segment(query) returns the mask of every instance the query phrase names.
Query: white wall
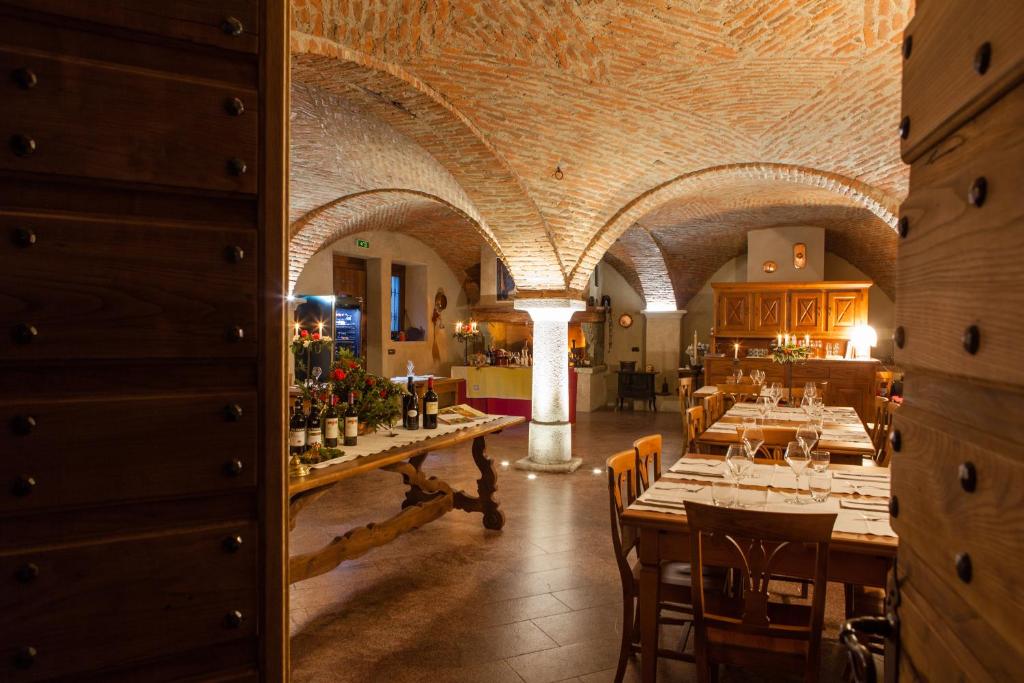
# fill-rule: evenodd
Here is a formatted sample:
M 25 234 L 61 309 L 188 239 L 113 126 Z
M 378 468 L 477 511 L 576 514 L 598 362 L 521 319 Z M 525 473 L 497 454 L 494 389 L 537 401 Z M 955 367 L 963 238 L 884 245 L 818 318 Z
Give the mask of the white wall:
M 297 295 L 333 295 L 333 254 L 340 254 L 367 260 L 367 331 L 367 364 L 369 371 L 389 377 L 405 375 L 407 360 L 413 360 L 417 374 L 433 374 L 447 377 L 451 364 L 462 364 L 463 345 L 451 337 L 452 327 L 457 319 L 468 320 L 469 314 L 465 293 L 455 275 L 436 252 L 418 240 L 400 233 L 384 232 L 366 232 L 343 237 L 315 254 L 308 262 L 297 280 L 295 291 Z M 426 327 L 427 340 L 419 342 L 391 342 L 390 337 L 390 275 L 392 262 L 414 267 L 407 270 L 406 285 L 410 324 Z M 449 304 L 439 321 L 445 328 L 431 326 L 430 319 L 437 288 L 443 288 Z M 436 334 L 440 359 L 435 361 L 431 353 Z M 363 249 L 356 246 L 356 239 L 368 240 L 371 248 Z M 386 353 L 393 348 L 394 356 Z M 426 267 L 419 271 L 416 266 Z
M 825 274 L 824 244 L 825 237 L 823 228 L 804 226 L 784 226 L 749 231 L 747 235 L 747 282 L 812 282 L 826 279 Z M 804 243 L 806 247 L 806 266 L 801 269 L 794 268 L 793 247 L 794 243 Z M 771 274 L 763 272 L 763 263 L 769 259 L 777 263 L 777 270 Z

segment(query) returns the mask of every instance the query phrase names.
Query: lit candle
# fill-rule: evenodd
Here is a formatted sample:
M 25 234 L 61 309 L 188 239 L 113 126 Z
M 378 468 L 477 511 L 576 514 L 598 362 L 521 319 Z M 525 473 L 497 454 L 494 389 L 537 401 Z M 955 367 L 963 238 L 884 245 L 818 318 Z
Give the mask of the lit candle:
M 809 334 L 805 334 L 804 339 L 804 346 L 809 347 L 810 345 L 810 339 Z
M 475 334 L 478 330 L 478 322 L 476 321 L 472 321 L 471 324 L 471 331 Z
M 323 321 L 318 321 L 318 333 L 322 335 L 323 331 L 324 324 Z
M 456 321 L 456 329 L 458 333 L 462 333 L 463 331 L 463 324 L 461 320 Z
M 778 333 L 777 336 L 777 346 L 781 346 L 782 344 L 782 333 Z
M 784 334 L 784 345 L 788 346 L 789 344 L 789 335 L 788 332 L 785 336 Z
M 734 347 L 734 359 L 738 359 L 739 344 L 735 342 Z
M 294 323 L 295 332 L 295 336 L 298 336 L 300 332 L 300 325 L 299 321 Z

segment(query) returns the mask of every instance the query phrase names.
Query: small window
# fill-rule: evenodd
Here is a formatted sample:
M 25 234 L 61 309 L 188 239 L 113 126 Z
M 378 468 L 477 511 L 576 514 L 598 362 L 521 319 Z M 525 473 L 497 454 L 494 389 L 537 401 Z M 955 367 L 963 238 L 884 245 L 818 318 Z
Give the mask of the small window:
M 405 266 L 393 264 L 391 278 L 390 321 L 390 331 L 395 335 L 403 329 L 402 327 L 405 316 Z

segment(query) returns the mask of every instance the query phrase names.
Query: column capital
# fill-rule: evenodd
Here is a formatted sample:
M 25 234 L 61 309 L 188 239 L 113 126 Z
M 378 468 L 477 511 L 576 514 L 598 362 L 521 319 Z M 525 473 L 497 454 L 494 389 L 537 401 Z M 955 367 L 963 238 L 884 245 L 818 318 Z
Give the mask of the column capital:
M 517 298 L 514 302 L 514 309 L 519 310 L 525 310 L 534 321 L 543 320 L 563 321 L 567 322 L 576 311 L 580 311 L 586 308 L 585 302 L 579 299 L 561 298 Z
M 680 319 L 688 312 L 684 309 L 678 310 L 668 310 L 664 311 L 652 310 L 645 310 L 641 313 L 648 319 Z

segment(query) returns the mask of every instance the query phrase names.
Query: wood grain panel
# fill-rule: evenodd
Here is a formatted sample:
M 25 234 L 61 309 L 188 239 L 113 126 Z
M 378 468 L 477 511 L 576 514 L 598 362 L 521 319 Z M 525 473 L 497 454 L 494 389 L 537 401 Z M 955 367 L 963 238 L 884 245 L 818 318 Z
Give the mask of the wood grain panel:
M 256 437 L 258 426 L 255 392 L 163 398 L 147 397 L 110 401 L 50 401 L 37 403 L 17 401 L 0 403 L 0 417 L 6 424 L 0 435 L 0 481 L 10 482 L 23 475 L 31 475 L 37 484 L 30 494 L 20 497 L 6 494 L 0 498 L 0 512 L 40 509 L 61 505 L 71 506 L 214 491 L 250 487 L 256 483 Z M 19 419 L 31 417 L 36 425 L 28 435 L 14 431 Z M 236 405 L 243 411 L 237 421 L 227 415 L 226 408 Z M 240 473 L 225 468 L 236 459 L 242 465 Z M 75 436 L 69 445 L 68 434 Z
M 901 450 L 893 456 L 893 492 L 900 500 L 900 513 L 892 524 L 901 537 L 928 540 L 910 543 L 916 552 L 932 564 L 949 591 L 955 591 L 978 612 L 984 614 L 986 622 L 997 632 L 1008 633 L 1015 630 L 1024 606 L 1019 574 L 1005 569 L 1017 565 L 1024 554 L 1024 490 L 1018 485 L 1024 478 L 1024 462 L 1018 446 L 966 426 L 951 432 L 945 420 L 908 406 L 897 412 L 894 425 L 901 433 Z M 969 584 L 962 583 L 955 572 L 954 557 L 956 553 L 969 553 L 973 568 L 973 578 Z M 958 477 L 959 465 L 972 462 L 977 474 L 977 489 L 973 492 L 964 492 Z M 1017 646 L 1019 661 L 1024 662 L 1024 640 Z M 1019 402 L 1006 408 L 1022 407 Z
M 1024 89 L 1019 87 L 912 166 L 911 189 L 902 211 L 909 219 L 910 231 L 900 247 L 897 281 L 896 322 L 906 330 L 905 348 L 896 350 L 896 359 L 900 364 L 941 371 L 951 367 L 966 375 L 998 382 L 1024 383 L 1024 364 L 1007 362 L 1019 353 L 1022 311 L 1024 306 L 1024 205 L 1019 191 L 1024 182 Z M 968 191 L 979 176 L 987 179 L 987 197 L 980 209 L 968 204 Z M 964 331 L 972 324 L 980 328 L 980 346 L 974 356 L 965 351 L 962 342 Z
M 254 356 L 256 347 L 255 324 L 256 234 L 246 231 L 182 229 L 124 222 L 89 221 L 33 216 L 0 215 L 0 230 L 9 236 L 19 229 L 33 230 L 37 242 L 26 249 L 10 238 L 0 241 L 0 313 L 5 329 L 0 339 L 0 357 L 27 359 L 55 358 L 196 357 Z M 11 331 L 17 323 L 31 323 L 39 333 L 30 343 L 20 345 Z M 229 262 L 227 249 L 239 246 L 245 254 L 240 263 Z M 236 325 L 248 335 L 237 341 L 230 334 Z
M 910 133 L 901 146 L 903 158 L 909 163 L 915 161 L 1005 92 L 1024 77 L 1024 43 L 1020 39 L 1020 27 L 1024 21 L 1024 4 L 1013 0 L 982 0 L 972 1 L 932 0 L 918 3 L 916 15 L 904 33 L 912 39 L 910 58 L 903 61 L 903 115 L 910 118 Z M 991 44 L 991 60 L 987 71 L 980 75 L 974 68 L 975 56 L 984 42 Z
M 103 65 L 0 49 L 0 72 L 9 73 L 26 66 L 37 74 L 38 84 L 30 90 L 21 90 L 7 78 L 5 105 L 0 111 L 0 129 L 6 137 L 23 134 L 35 141 L 36 150 L 27 156 L 17 156 L 9 146 L 0 157 L 0 168 L 21 172 L 45 173 L 251 193 L 256 191 L 259 162 L 257 152 L 258 113 L 255 108 L 235 117 L 229 113 L 225 104 L 233 97 L 256 104 L 255 90 L 202 83 Z M 245 162 L 244 174 L 230 171 L 229 162 L 236 158 Z
M 255 0 L 219 0 L 213 3 L 206 0 L 176 0 L 172 2 L 139 2 L 135 0 L 116 0 L 99 3 L 87 3 L 76 0 L 4 0 L 0 4 L 53 14 L 52 22 L 64 22 L 72 19 L 124 29 L 137 33 L 168 37 L 221 48 L 256 53 L 259 42 L 259 3 Z M 242 32 L 236 36 L 225 32 L 224 19 L 231 15 L 242 23 Z M 38 15 L 31 15 L 35 21 L 46 20 Z
M 255 636 L 256 628 L 258 565 L 257 526 L 233 524 L 178 533 L 0 556 L 0 575 L 13 578 L 28 562 L 38 568 L 38 576 L 27 582 L 16 582 L 0 595 L 0 606 L 6 618 L 0 623 L 0 671 L 19 680 L 44 680 L 82 670 L 99 669 L 109 664 Z M 30 645 L 40 652 L 31 668 L 20 672 L 14 668 L 13 654 L 17 645 Z M 225 539 L 239 535 L 243 541 L 235 552 L 225 550 Z M 235 609 L 243 615 L 240 625 L 231 626 L 225 616 Z

